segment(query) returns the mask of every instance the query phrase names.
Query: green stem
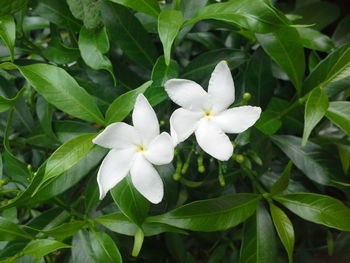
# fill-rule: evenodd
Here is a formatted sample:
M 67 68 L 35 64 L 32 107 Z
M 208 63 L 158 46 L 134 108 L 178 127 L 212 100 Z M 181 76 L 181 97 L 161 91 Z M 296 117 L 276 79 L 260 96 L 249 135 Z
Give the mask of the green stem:
M 136 231 L 134 238 L 134 244 L 132 252 L 132 256 L 135 257 L 137 257 L 139 254 L 140 250 L 141 250 L 144 239 L 144 234 L 141 228 L 138 228 Z

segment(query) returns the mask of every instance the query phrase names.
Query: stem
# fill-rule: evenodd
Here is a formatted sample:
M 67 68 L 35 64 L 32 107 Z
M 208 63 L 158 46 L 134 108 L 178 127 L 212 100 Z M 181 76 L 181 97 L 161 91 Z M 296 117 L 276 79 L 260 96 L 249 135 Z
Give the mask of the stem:
M 139 254 L 140 250 L 141 250 L 144 239 L 144 234 L 141 228 L 138 228 L 136 231 L 134 238 L 134 244 L 132 252 L 132 256 L 135 257 L 137 257 Z

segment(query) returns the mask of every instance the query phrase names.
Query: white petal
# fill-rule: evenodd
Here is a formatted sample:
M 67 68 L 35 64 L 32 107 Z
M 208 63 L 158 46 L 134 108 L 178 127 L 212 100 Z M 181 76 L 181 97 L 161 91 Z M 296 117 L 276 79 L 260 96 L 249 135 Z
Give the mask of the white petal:
M 190 80 L 180 79 L 169 79 L 164 85 L 167 93 L 171 100 L 180 106 L 186 109 L 191 110 L 204 110 L 211 107 L 209 104 L 209 97 L 207 93 L 200 85 L 195 82 Z
M 229 138 L 212 120 L 202 119 L 195 133 L 197 141 L 200 147 L 206 152 L 215 158 L 222 161 L 226 161 L 232 156 L 233 152 L 233 147 L 231 142 Z
M 135 155 L 135 149 L 130 149 L 118 150 L 112 149 L 106 156 L 103 161 L 98 171 L 97 180 L 100 192 L 100 199 L 103 199 L 108 191 L 112 188 L 124 178 L 128 173 L 130 169 L 134 159 Z
M 228 108 L 234 101 L 235 97 L 235 91 L 234 84 L 231 73 L 226 61 L 220 61 L 215 68 L 211 76 L 209 83 L 208 92 L 211 98 L 213 105 L 214 111 L 219 112 L 223 110 Z
M 174 143 L 175 145 L 185 140 L 197 129 L 199 121 L 203 116 L 203 112 L 198 112 L 190 111 L 182 108 L 178 108 L 180 109 L 175 110 L 171 116 L 170 118 L 171 132 L 171 136 L 173 137 Z
M 147 144 L 154 138 L 159 135 L 159 125 L 157 117 L 153 109 L 143 94 L 139 94 L 136 100 L 132 116 L 134 126 L 140 134 L 144 141 L 143 143 Z
M 92 140 L 94 143 L 106 148 L 110 148 L 121 149 L 129 148 L 136 144 L 141 144 L 141 139 L 138 133 L 134 127 L 122 122 L 116 122 L 118 123 L 113 123 L 107 126 L 104 131 Z
M 158 173 L 151 163 L 146 160 L 140 153 L 136 158 L 132 166 L 130 171 L 133 184 L 138 191 L 147 199 L 151 202 L 155 204 L 161 202 L 164 193 L 163 187 L 163 183 Z
M 214 120 L 224 132 L 229 133 L 240 133 L 244 131 L 253 125 L 259 119 L 261 112 L 261 107 L 245 106 L 240 106 L 242 107 L 237 107 L 229 109 L 225 111 L 214 117 Z
M 148 161 L 156 165 L 162 165 L 170 163 L 172 161 L 174 154 L 174 149 L 173 142 L 171 137 L 168 133 L 164 132 L 163 132 L 152 141 L 149 145 L 145 153 L 145 156 Z

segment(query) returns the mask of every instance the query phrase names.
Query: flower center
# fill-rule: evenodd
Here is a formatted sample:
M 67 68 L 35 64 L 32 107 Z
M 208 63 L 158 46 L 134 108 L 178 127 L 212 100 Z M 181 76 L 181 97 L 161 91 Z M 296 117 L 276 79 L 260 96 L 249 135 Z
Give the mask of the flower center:
M 138 145 L 135 147 L 137 147 L 136 151 L 140 153 L 144 153 L 146 150 L 146 148 L 142 145 Z
M 207 118 L 212 118 L 213 116 L 213 114 L 211 110 L 204 110 L 204 117 Z

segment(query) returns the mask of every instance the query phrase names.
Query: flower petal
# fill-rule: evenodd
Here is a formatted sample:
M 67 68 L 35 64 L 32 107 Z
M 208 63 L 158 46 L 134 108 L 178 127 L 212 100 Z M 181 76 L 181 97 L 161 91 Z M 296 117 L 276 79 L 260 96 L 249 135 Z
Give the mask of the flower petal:
M 135 161 L 132 166 L 130 171 L 133 184 L 138 191 L 147 199 L 151 202 L 155 204 L 161 202 L 164 192 L 163 187 L 163 183 L 158 173 L 151 163 L 149 162 L 140 154 L 136 157 Z
M 211 106 L 209 103 L 209 97 L 207 93 L 200 85 L 195 82 L 190 80 L 180 79 L 169 79 L 164 85 L 167 93 L 171 100 L 180 106 L 188 110 L 202 110 L 206 109 Z
M 100 192 L 100 199 L 103 199 L 108 191 L 112 188 L 118 183 L 126 176 L 130 169 L 134 159 L 135 155 L 135 149 L 130 149 L 118 150 L 112 149 L 106 156 L 103 161 L 98 171 L 97 180 Z
M 215 158 L 222 161 L 226 161 L 232 156 L 233 152 L 233 147 L 231 142 L 229 138 L 212 120 L 202 119 L 199 124 L 198 128 L 195 132 L 196 138 L 199 145 L 203 150 Z
M 171 131 L 171 135 L 173 139 L 175 145 L 185 140 L 195 131 L 198 126 L 199 121 L 202 117 L 204 113 L 191 111 L 182 108 L 178 108 L 180 109 L 175 110 L 171 116 L 170 119 Z
M 139 94 L 136 100 L 132 116 L 134 126 L 144 140 L 143 143 L 147 144 L 157 136 L 159 135 L 159 125 L 157 117 L 153 109 L 146 98 L 143 94 Z
M 222 130 L 226 133 L 240 133 L 244 131 L 253 125 L 259 119 L 261 112 L 261 107 L 245 106 L 240 107 L 232 108 L 225 111 L 214 117 L 214 120 Z
M 235 97 L 235 91 L 234 84 L 231 73 L 226 61 L 222 61 L 218 63 L 213 72 L 209 81 L 208 93 L 210 96 L 213 103 L 213 108 L 215 112 L 219 112 L 223 110 L 228 108 L 234 101 Z
M 141 144 L 141 139 L 138 133 L 134 127 L 122 122 L 116 122 L 118 123 L 113 123 L 107 126 L 104 131 L 92 140 L 94 143 L 106 148 L 122 149 L 129 148 L 136 144 Z
M 148 161 L 156 165 L 162 165 L 170 163 L 172 161 L 174 154 L 174 149 L 173 142 L 171 137 L 168 133 L 164 132 L 163 132 L 152 141 L 149 145 L 146 152 L 145 151 L 145 156 Z

